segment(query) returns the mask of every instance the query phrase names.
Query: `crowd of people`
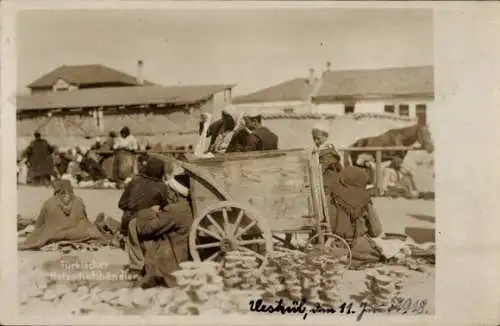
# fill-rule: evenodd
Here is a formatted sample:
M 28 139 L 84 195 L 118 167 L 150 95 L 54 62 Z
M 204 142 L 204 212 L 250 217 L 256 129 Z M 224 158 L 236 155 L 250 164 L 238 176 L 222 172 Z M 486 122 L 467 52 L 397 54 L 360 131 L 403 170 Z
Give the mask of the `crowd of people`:
M 160 285 L 172 286 L 174 281 L 170 273 L 179 268 L 179 263 L 189 259 L 188 238 L 193 217 L 193 208 L 189 190 L 189 176 L 186 171 L 175 176 L 166 162 L 152 156 L 145 155 L 135 172 L 130 170 L 138 147 L 137 140 L 125 126 L 118 137 L 112 132 L 105 141 L 94 144 L 94 149 L 109 150 L 109 156 L 92 157 L 85 153 L 80 153 L 79 164 L 88 164 L 90 169 L 102 170 L 106 163 L 122 173 L 125 169 L 116 166 L 116 155 L 125 155 L 120 164 L 125 161 L 131 180 L 125 183 L 123 191 L 117 205 L 123 212 L 120 226 L 117 232 L 129 257 L 128 271 L 139 277 L 139 285 L 144 288 Z M 373 173 L 369 160 L 359 166 L 342 167 L 341 156 L 329 139 L 328 125 L 320 123 L 315 125 L 311 133 L 314 146 L 318 151 L 323 177 L 325 195 L 331 228 L 331 232 L 344 238 L 351 247 L 354 266 L 383 261 L 383 255 L 373 239 L 381 235 L 382 226 L 372 203 L 370 189 Z M 88 239 L 106 239 L 94 224 L 89 222 L 83 201 L 75 194 L 70 181 L 57 178 L 52 182 L 55 194 L 43 204 L 35 229 L 19 248 L 31 251 L 51 241 L 84 241 Z M 220 119 L 212 123 L 208 115 L 204 115 L 200 124 L 201 140 L 208 139 L 208 149 L 204 153 L 224 153 L 245 152 L 278 149 L 278 136 L 262 124 L 261 115 L 242 115 L 225 109 Z M 43 139 L 39 133 L 35 133 L 35 138 L 24 153 L 30 169 L 30 178 L 35 185 L 50 185 L 56 169 L 56 176 L 60 176 L 66 167 L 55 169 L 51 157 L 56 149 Z M 415 184 L 406 180 L 402 187 L 400 180 L 409 175 L 400 162 L 396 160 L 390 164 L 392 171 L 386 173 L 387 191 L 400 195 Z M 114 179 L 124 183 L 125 174 L 114 173 Z M 71 168 L 69 162 L 65 169 Z

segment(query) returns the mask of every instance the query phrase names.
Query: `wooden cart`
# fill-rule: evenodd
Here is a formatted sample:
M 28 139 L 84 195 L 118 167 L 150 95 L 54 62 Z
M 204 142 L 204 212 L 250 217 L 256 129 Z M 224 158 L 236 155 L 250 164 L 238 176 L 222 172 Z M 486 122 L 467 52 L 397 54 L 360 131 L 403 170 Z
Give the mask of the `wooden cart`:
M 340 242 L 347 248 L 350 263 L 350 252 L 348 244 L 341 238 L 330 233 L 330 228 L 321 172 L 317 151 L 299 149 L 258 152 L 224 154 L 213 158 L 195 159 L 188 162 L 178 162 L 191 176 L 191 194 L 193 202 L 194 220 L 189 239 L 189 247 L 192 258 L 196 261 L 217 260 L 227 252 L 235 250 L 253 251 L 260 259 L 260 267 L 264 267 L 268 254 L 273 250 L 274 242 L 278 240 L 290 245 L 290 235 L 297 233 L 305 233 L 309 235 L 309 242 L 321 246 L 325 246 Z M 275 234 L 288 234 L 284 240 Z

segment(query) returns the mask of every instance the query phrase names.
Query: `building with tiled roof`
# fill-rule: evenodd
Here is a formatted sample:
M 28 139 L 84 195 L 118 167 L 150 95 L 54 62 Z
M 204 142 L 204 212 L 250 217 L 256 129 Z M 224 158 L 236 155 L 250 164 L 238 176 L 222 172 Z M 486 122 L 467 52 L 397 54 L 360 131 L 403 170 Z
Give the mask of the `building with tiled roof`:
M 429 66 L 355 70 L 331 70 L 328 62 L 326 69 L 318 78 L 314 78 L 314 71 L 310 72 L 309 78 L 298 78 L 246 95 L 235 98 L 233 103 L 249 112 L 276 113 L 292 112 L 297 113 L 304 112 L 336 114 L 340 115 L 354 113 L 381 113 L 412 117 L 425 115 L 434 98 L 433 66 Z
M 312 99 L 314 112 L 343 114 L 356 113 L 378 113 L 395 114 L 408 117 L 425 116 L 434 99 L 434 82 L 432 66 L 421 66 L 417 67 L 401 67 L 377 69 L 328 71 L 324 73 L 322 85 Z
M 27 86 L 30 90 L 32 94 L 41 92 L 56 91 L 61 91 L 92 88 L 111 87 L 129 86 L 150 85 L 154 85 L 154 83 L 142 79 L 142 62 L 138 61 L 138 67 L 137 76 L 133 76 L 103 65 L 98 64 L 78 65 L 62 65 L 39 78 L 34 81 Z
M 233 105 L 244 110 L 246 112 L 256 112 L 265 111 L 266 113 L 287 112 L 291 112 L 307 110 L 310 105 L 311 96 L 316 90 L 320 81 L 314 77 L 314 72 L 312 69 L 308 78 L 295 78 L 276 85 L 271 86 L 261 90 L 234 98 Z
M 138 76 L 134 77 L 100 65 L 72 66 L 62 66 L 28 85 L 33 92 L 29 95 L 17 96 L 17 124 L 18 136 L 23 137 L 31 136 L 35 131 L 39 131 L 49 138 L 53 137 L 80 136 L 90 137 L 105 134 L 112 130 L 116 131 L 126 125 L 136 134 L 197 133 L 201 112 L 216 112 L 231 102 L 231 95 L 234 84 L 167 86 L 155 85 L 142 79 L 142 62 L 138 62 Z M 61 85 L 70 85 L 62 88 Z

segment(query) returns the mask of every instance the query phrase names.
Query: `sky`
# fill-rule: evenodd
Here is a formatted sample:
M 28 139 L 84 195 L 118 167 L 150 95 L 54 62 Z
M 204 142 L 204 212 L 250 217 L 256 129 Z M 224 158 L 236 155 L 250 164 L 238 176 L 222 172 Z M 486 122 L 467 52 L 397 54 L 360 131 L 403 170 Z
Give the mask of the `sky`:
M 18 92 L 25 92 L 26 85 L 60 65 L 101 64 L 135 75 L 137 60 L 144 60 L 143 74 L 146 80 L 165 85 L 237 84 L 233 94 L 241 95 L 298 77 L 307 77 L 311 68 L 317 72 L 324 71 L 327 61 L 331 61 L 331 70 L 427 65 L 433 64 L 433 26 L 432 11 L 428 9 L 369 9 L 330 8 L 326 9 L 232 10 L 182 10 L 178 9 L 146 10 L 78 10 L 22 11 L 17 18 L 17 55 L 18 73 L 17 84 Z

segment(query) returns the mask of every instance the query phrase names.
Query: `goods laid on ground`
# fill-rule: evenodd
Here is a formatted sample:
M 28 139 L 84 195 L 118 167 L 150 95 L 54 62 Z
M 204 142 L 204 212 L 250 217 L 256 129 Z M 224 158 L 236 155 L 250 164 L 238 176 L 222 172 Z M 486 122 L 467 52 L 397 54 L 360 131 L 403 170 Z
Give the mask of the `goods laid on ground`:
M 300 300 L 304 297 L 308 302 L 329 305 L 338 304 L 338 298 L 336 290 L 344 269 L 337 259 L 330 256 L 326 253 L 305 253 L 283 249 L 271 253 L 268 262 L 259 275 L 255 275 L 255 269 L 258 264 L 257 257 L 248 252 L 240 252 L 234 251 L 227 254 L 223 261 L 221 272 L 224 282 L 225 289 L 235 289 L 247 291 L 256 290 L 262 291 L 262 299 L 270 301 L 280 298 L 292 300 Z
M 76 251 L 96 251 L 107 248 L 120 248 L 118 241 L 105 245 L 97 241 L 92 241 L 90 240 L 85 242 L 76 242 L 62 241 L 54 243 L 49 244 L 41 248 L 41 251 L 57 251 L 66 254 L 72 253 Z
M 384 269 L 379 268 L 366 274 L 365 280 L 365 290 L 353 296 L 351 298 L 360 303 L 365 303 L 373 312 L 389 312 L 391 308 L 395 307 L 399 302 L 401 298 L 401 292 L 403 285 L 404 274 L 392 271 L 388 271 Z

